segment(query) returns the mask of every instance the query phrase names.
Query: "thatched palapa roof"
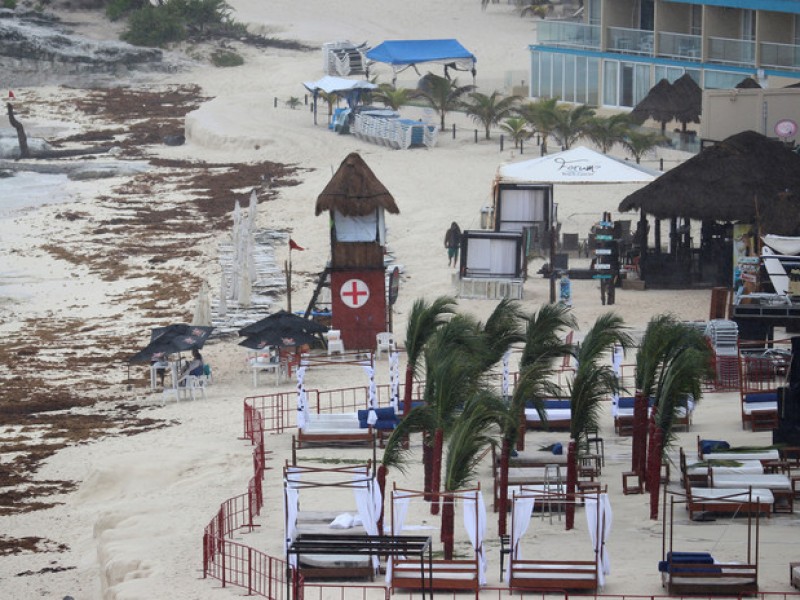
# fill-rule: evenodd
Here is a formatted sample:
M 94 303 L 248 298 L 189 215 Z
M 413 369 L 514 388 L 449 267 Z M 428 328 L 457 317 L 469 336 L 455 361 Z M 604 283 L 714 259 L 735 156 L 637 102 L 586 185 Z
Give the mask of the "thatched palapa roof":
M 672 84 L 673 98 L 675 106 L 675 112 L 674 117 L 685 126 L 688 122 L 700 123 L 700 117 L 702 110 L 702 89 L 687 72 Z
M 737 89 L 761 89 L 762 86 L 755 80 L 751 77 L 746 77 L 739 82 L 735 87 Z
M 344 160 L 337 171 L 317 199 L 315 210 L 315 215 L 319 215 L 325 210 L 335 210 L 346 216 L 362 216 L 373 212 L 378 206 L 393 214 L 398 214 L 399 210 L 393 197 L 360 156 L 356 153 L 351 153 Z
M 627 197 L 620 203 L 619 210 L 623 212 L 640 208 L 647 214 L 660 218 L 682 217 L 700 220 L 759 222 L 764 232 L 782 235 L 795 235 L 800 227 L 800 157 L 782 144 L 753 131 L 747 131 L 735 135 L 703 151 Z
M 673 88 L 672 84 L 666 79 L 661 79 L 633 109 L 630 114 L 630 118 L 634 123 L 641 124 L 649 118 L 651 118 L 663 124 L 665 124 L 673 119 L 676 111 L 676 106 Z

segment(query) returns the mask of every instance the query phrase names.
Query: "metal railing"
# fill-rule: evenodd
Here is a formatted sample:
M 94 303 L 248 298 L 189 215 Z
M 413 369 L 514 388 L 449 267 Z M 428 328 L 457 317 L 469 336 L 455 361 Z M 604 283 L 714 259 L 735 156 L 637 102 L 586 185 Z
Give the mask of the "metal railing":
M 746 40 L 714 37 L 708 37 L 708 54 L 707 61 L 715 63 L 751 67 L 755 65 L 755 42 Z
M 537 43 L 543 45 L 590 49 L 601 49 L 601 31 L 599 26 L 565 21 L 546 20 L 538 22 L 537 29 Z
M 760 63 L 762 67 L 767 67 L 791 70 L 794 71 L 800 71 L 800 45 L 792 44 L 785 44 L 769 42 L 760 42 Z
M 635 55 L 650 56 L 654 55 L 654 35 L 653 31 L 637 29 L 617 27 L 608 27 L 608 50 L 612 52 L 618 52 Z
M 665 32 L 658 32 L 658 56 L 682 60 L 695 61 L 700 61 L 702 58 L 702 38 L 698 35 L 694 35 Z

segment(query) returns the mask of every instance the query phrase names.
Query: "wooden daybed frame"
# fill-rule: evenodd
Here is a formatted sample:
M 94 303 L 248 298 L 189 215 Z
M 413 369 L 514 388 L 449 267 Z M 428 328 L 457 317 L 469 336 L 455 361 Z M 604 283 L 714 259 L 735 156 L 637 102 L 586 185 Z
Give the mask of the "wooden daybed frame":
M 361 430 L 356 413 L 351 414 L 320 414 L 314 415 L 304 428 L 298 428 L 297 433 L 292 436 L 292 464 L 297 464 L 296 455 L 296 450 L 313 447 L 372 447 L 373 463 L 376 462 L 377 452 L 377 437 L 375 431 L 371 426 Z
M 674 552 L 674 509 L 676 504 L 691 502 L 691 497 L 679 491 L 664 491 L 662 539 L 662 560 L 665 567 L 662 572 L 662 583 L 670 595 L 726 595 L 737 596 L 758 593 L 758 562 L 760 519 L 758 511 L 754 513 L 748 512 L 747 558 L 745 563 L 720 563 L 713 559 L 706 563 L 688 562 L 676 556 L 683 554 L 699 554 Z M 739 505 L 738 501 L 731 501 L 732 508 L 721 512 L 734 512 Z M 753 536 L 753 524 L 755 524 L 755 533 Z
M 477 600 L 480 589 L 479 572 L 480 568 L 478 551 L 473 558 L 448 560 L 442 559 L 431 559 L 426 567 L 429 571 L 429 578 L 422 583 L 419 573 L 419 562 L 398 556 L 388 557 L 391 562 L 392 574 L 390 585 L 392 591 L 403 589 L 423 591 L 420 586 L 425 585 L 427 589 L 437 591 L 441 590 L 454 591 L 473 591 Z M 395 485 L 393 492 L 412 498 L 424 498 L 424 492 L 399 489 Z M 447 496 L 457 497 L 469 492 L 480 494 L 480 487 L 468 490 L 461 490 L 451 493 L 440 493 L 440 500 Z M 392 527 L 393 535 L 400 532 L 394 532 L 395 523 L 394 500 L 391 504 Z M 476 512 L 479 504 L 476 502 Z
M 538 591 L 597 590 L 599 583 L 598 565 L 599 561 L 595 548 L 595 560 L 557 560 L 523 559 L 515 558 L 513 548 L 510 553 L 509 570 L 509 586 L 511 590 Z M 550 494 L 546 492 L 537 491 L 533 493 L 537 501 L 542 501 L 562 504 L 573 503 L 585 503 L 586 497 L 594 497 L 597 501 L 595 505 L 598 511 L 596 538 L 599 541 L 602 528 L 600 516 L 600 492 L 586 493 L 577 493 L 571 498 L 565 494 Z M 515 494 L 514 499 L 526 496 L 524 488 L 521 494 Z M 512 521 L 511 530 L 513 531 L 514 511 L 512 509 Z
M 297 570 L 304 577 L 318 579 L 374 579 L 375 571 L 371 560 L 356 560 L 372 557 L 356 548 L 358 540 L 366 537 L 366 533 L 362 527 L 355 527 L 349 530 L 327 528 L 325 524 L 331 522 L 340 511 L 329 510 L 323 513 L 314 513 L 310 518 L 298 510 L 296 527 L 298 535 L 287 550 L 287 554 L 294 554 L 298 558 Z M 370 481 L 375 485 L 371 463 L 329 468 L 323 468 L 312 466 L 289 465 L 288 460 L 283 469 L 284 489 L 291 481 L 293 487 L 299 490 L 340 488 L 351 489 Z M 303 554 L 313 556 L 317 563 L 324 556 L 330 556 L 330 565 L 322 565 L 309 562 L 303 563 Z M 288 507 L 284 506 L 284 530 L 288 537 Z M 303 526 L 309 526 L 312 531 L 302 531 Z M 345 548 L 351 546 L 353 551 L 344 552 Z M 285 494 L 284 503 L 288 502 Z

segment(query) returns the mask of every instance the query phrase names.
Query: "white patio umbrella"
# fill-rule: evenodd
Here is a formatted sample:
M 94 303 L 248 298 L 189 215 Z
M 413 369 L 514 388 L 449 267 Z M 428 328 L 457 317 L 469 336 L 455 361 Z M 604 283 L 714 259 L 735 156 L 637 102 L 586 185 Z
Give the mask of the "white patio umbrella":
M 297 382 L 297 426 L 301 429 L 305 427 L 307 420 L 308 413 L 307 406 L 307 397 L 303 382 L 305 373 L 307 366 L 302 363 L 296 370 Z
M 510 376 L 509 367 L 511 352 L 511 350 L 507 350 L 504 354 L 502 359 L 503 363 L 502 380 L 502 395 L 507 398 L 509 394 L 509 380 Z
M 257 210 L 257 197 L 255 189 L 253 189 L 250 196 L 248 211 L 248 228 L 250 233 L 254 233 L 255 229 Z
M 391 405 L 397 413 L 399 406 L 399 384 L 400 380 L 399 367 L 399 352 L 395 351 L 390 352 L 389 356 L 390 376 L 390 387 Z
M 237 199 L 234 206 L 233 215 L 232 242 L 231 269 L 232 279 L 231 278 L 232 299 L 237 299 L 238 295 L 238 289 L 239 277 L 241 270 L 237 268 L 240 262 L 240 248 L 241 212 L 241 208 Z
M 220 276 L 220 286 L 218 307 L 217 312 L 220 317 L 227 315 L 227 302 L 228 290 L 226 274 L 223 269 Z
M 205 280 L 201 285 L 200 290 L 197 297 L 191 325 L 207 326 L 211 326 L 211 311 L 208 286 Z

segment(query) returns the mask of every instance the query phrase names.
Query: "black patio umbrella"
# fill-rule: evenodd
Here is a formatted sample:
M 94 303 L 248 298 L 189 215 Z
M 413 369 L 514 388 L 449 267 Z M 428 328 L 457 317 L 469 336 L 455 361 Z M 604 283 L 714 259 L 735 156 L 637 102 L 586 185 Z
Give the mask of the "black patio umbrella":
M 279 328 L 281 327 L 261 331 L 250 335 L 244 340 L 239 343 L 240 346 L 255 350 L 261 350 L 267 347 L 292 347 L 312 344 L 317 341 L 316 335 L 312 333 L 300 331 L 292 331 L 287 328 Z
M 672 84 L 673 90 L 673 100 L 675 104 L 675 119 L 679 121 L 682 125 L 682 131 L 686 131 L 688 122 L 700 123 L 700 118 L 702 111 L 702 89 L 687 72 Z
M 128 363 L 145 363 L 150 362 L 154 354 L 173 354 L 202 348 L 214 328 L 207 326 L 197 326 L 185 324 L 175 324 L 164 327 L 152 328 L 151 333 L 151 340 L 149 344 L 130 358 Z
M 264 331 L 278 330 L 290 334 L 299 332 L 312 334 L 319 333 L 323 333 L 328 331 L 327 327 L 312 320 L 304 318 L 284 310 L 281 310 L 262 319 L 239 330 L 239 334 L 243 336 L 250 336 L 254 334 L 258 334 Z

